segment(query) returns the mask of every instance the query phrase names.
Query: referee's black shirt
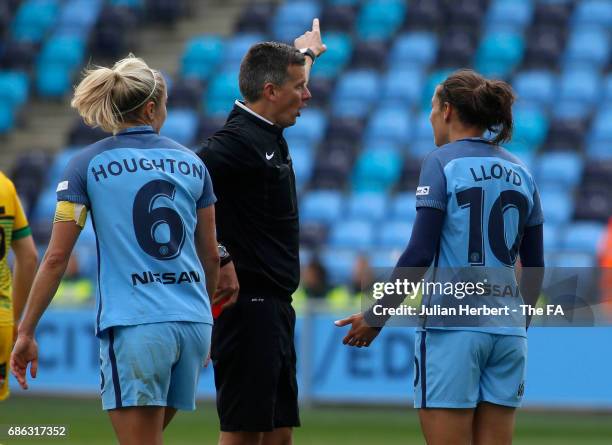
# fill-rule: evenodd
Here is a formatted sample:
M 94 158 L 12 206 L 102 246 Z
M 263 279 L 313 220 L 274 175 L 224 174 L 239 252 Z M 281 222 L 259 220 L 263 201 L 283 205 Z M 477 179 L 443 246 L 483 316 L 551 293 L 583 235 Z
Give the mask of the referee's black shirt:
M 199 153 L 211 176 L 216 197 L 216 220 L 218 241 L 225 245 L 232 257 L 236 268 L 241 294 L 262 297 L 273 297 L 289 300 L 299 283 L 299 228 L 295 178 L 288 148 L 280 127 L 269 123 L 239 106 L 235 105 L 222 129 L 207 140 Z

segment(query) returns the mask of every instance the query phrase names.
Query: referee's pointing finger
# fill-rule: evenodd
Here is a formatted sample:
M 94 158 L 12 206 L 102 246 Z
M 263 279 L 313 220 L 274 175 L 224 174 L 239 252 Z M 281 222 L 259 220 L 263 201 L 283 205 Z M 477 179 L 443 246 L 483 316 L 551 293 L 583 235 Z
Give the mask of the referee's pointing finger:
M 317 18 L 313 19 L 312 30 L 314 32 L 320 32 L 320 27 L 319 20 L 320 19 Z

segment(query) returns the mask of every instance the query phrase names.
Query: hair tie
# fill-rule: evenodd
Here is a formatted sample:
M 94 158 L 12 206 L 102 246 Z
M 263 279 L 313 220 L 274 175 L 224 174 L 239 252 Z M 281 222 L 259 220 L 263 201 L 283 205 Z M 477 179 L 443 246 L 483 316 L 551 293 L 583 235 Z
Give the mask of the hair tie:
M 153 77 L 154 83 L 152 91 L 149 94 L 142 102 L 135 106 L 127 110 L 120 112 L 120 115 L 123 115 L 135 110 L 139 108 L 147 102 L 152 96 L 156 90 L 157 84 L 157 82 L 155 74 L 153 70 L 149 68 L 149 70 L 151 73 Z

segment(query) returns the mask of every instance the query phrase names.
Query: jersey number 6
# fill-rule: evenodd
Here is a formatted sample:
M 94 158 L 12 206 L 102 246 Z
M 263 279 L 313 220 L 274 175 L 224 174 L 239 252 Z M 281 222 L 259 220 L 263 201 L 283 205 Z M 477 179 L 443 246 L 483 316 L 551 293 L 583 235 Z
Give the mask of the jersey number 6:
M 136 195 L 133 206 L 133 220 L 136 238 L 140 247 L 149 255 L 160 260 L 170 260 L 179 256 L 185 240 L 185 229 L 183 221 L 178 213 L 174 208 L 166 207 L 154 207 L 158 199 L 166 198 L 174 202 L 176 189 L 175 185 L 167 181 L 161 180 L 154 180 L 144 185 Z M 161 233 L 163 224 L 169 228 L 169 234 L 163 242 L 157 241 L 162 237 Z

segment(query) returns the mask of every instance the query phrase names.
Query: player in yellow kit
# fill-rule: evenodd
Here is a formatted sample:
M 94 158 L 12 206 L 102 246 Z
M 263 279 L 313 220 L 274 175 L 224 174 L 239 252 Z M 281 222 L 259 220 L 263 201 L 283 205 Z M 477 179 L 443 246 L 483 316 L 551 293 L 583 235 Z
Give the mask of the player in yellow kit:
M 26 302 L 36 270 L 37 262 L 37 252 L 27 221 L 13 183 L 0 171 L 0 400 L 6 399 L 9 394 L 8 375 L 10 354 L 13 346 L 17 324 Z M 15 256 L 13 281 L 8 263 L 8 251 L 12 248 Z

